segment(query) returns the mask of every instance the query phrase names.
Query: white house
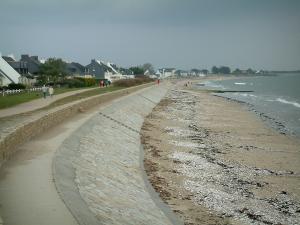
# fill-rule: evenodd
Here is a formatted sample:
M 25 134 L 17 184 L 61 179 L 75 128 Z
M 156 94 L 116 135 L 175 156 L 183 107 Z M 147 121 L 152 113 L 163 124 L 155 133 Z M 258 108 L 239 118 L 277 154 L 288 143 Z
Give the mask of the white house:
M 158 70 L 160 71 L 158 72 L 162 75 L 159 77 L 164 78 L 165 78 L 176 75 L 175 73 L 176 69 L 174 68 L 163 68 Z
M 21 75 L 15 70 L 3 59 L 1 55 L 0 56 L 0 86 L 5 86 L 11 83 L 18 83 Z

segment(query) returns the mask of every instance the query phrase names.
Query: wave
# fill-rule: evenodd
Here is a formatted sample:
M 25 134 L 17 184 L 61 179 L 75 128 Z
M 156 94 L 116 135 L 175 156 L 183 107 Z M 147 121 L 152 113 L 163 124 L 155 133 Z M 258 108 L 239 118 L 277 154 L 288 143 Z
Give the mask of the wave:
M 242 93 L 238 94 L 244 97 L 252 97 L 257 98 L 257 96 L 252 94 Z
M 227 89 L 222 85 L 221 85 L 208 81 L 207 81 L 203 83 L 204 85 L 209 87 L 216 88 Z
M 246 83 L 242 82 L 236 82 L 233 84 L 238 85 L 246 85 Z
M 286 104 L 289 104 L 294 106 L 298 108 L 300 108 L 300 104 L 298 102 L 294 102 L 286 100 L 281 98 L 277 98 L 276 101 Z

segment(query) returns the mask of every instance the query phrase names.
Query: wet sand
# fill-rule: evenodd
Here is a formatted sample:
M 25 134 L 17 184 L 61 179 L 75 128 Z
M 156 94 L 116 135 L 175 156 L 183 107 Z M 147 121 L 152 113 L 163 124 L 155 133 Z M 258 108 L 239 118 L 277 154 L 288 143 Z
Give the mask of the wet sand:
M 145 151 L 144 163 L 150 182 L 166 203 L 183 219 L 186 224 L 300 224 L 300 143 L 296 138 L 283 135 L 267 126 L 255 113 L 249 111 L 246 105 L 224 99 L 211 94 L 194 90 L 183 90 L 181 86 L 171 90 L 168 94 L 145 120 L 142 130 L 142 141 Z

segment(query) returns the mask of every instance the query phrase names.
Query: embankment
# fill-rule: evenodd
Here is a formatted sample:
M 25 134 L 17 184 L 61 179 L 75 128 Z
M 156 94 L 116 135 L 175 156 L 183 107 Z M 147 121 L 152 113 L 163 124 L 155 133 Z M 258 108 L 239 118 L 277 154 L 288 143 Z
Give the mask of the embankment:
M 153 108 L 168 91 L 166 84 L 157 86 L 141 90 L 133 94 L 114 101 L 104 108 L 99 109 L 99 112 L 65 140 L 58 150 L 54 159 L 53 167 L 55 183 L 61 197 L 79 224 L 105 224 L 109 225 L 140 224 L 158 225 L 177 224 L 181 224 L 176 217 L 157 197 L 155 193 L 149 191 L 143 170 L 142 151 L 140 139 L 140 130 L 145 117 L 151 112 Z
M 14 154 L 19 146 L 37 135 L 42 133 L 52 127 L 62 122 L 66 119 L 71 117 L 83 110 L 87 110 L 100 104 L 106 102 L 110 101 L 119 97 L 127 95 L 136 91 L 143 88 L 153 85 L 153 83 L 150 83 L 125 89 L 91 97 L 74 102 L 46 111 L 37 113 L 24 118 L 20 121 L 13 119 L 8 118 L 8 120 L 12 120 L 11 122 L 11 126 L 3 128 L 2 126 L 1 130 L 2 130 L 0 138 L 0 166 Z

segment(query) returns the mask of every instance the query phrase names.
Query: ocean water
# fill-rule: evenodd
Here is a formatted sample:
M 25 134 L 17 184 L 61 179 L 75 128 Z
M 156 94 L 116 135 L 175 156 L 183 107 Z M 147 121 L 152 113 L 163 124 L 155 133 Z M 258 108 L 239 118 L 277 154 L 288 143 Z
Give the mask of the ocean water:
M 217 94 L 217 95 L 239 101 L 247 103 L 253 111 L 254 110 L 258 114 L 272 126 L 281 132 L 293 135 L 300 136 L 300 73 L 294 74 L 278 74 L 275 76 L 265 76 L 241 78 L 232 79 L 220 81 L 211 81 L 203 82 L 204 86 L 197 86 L 202 89 L 214 89 L 228 91 L 252 91 L 250 92 L 241 92 Z

